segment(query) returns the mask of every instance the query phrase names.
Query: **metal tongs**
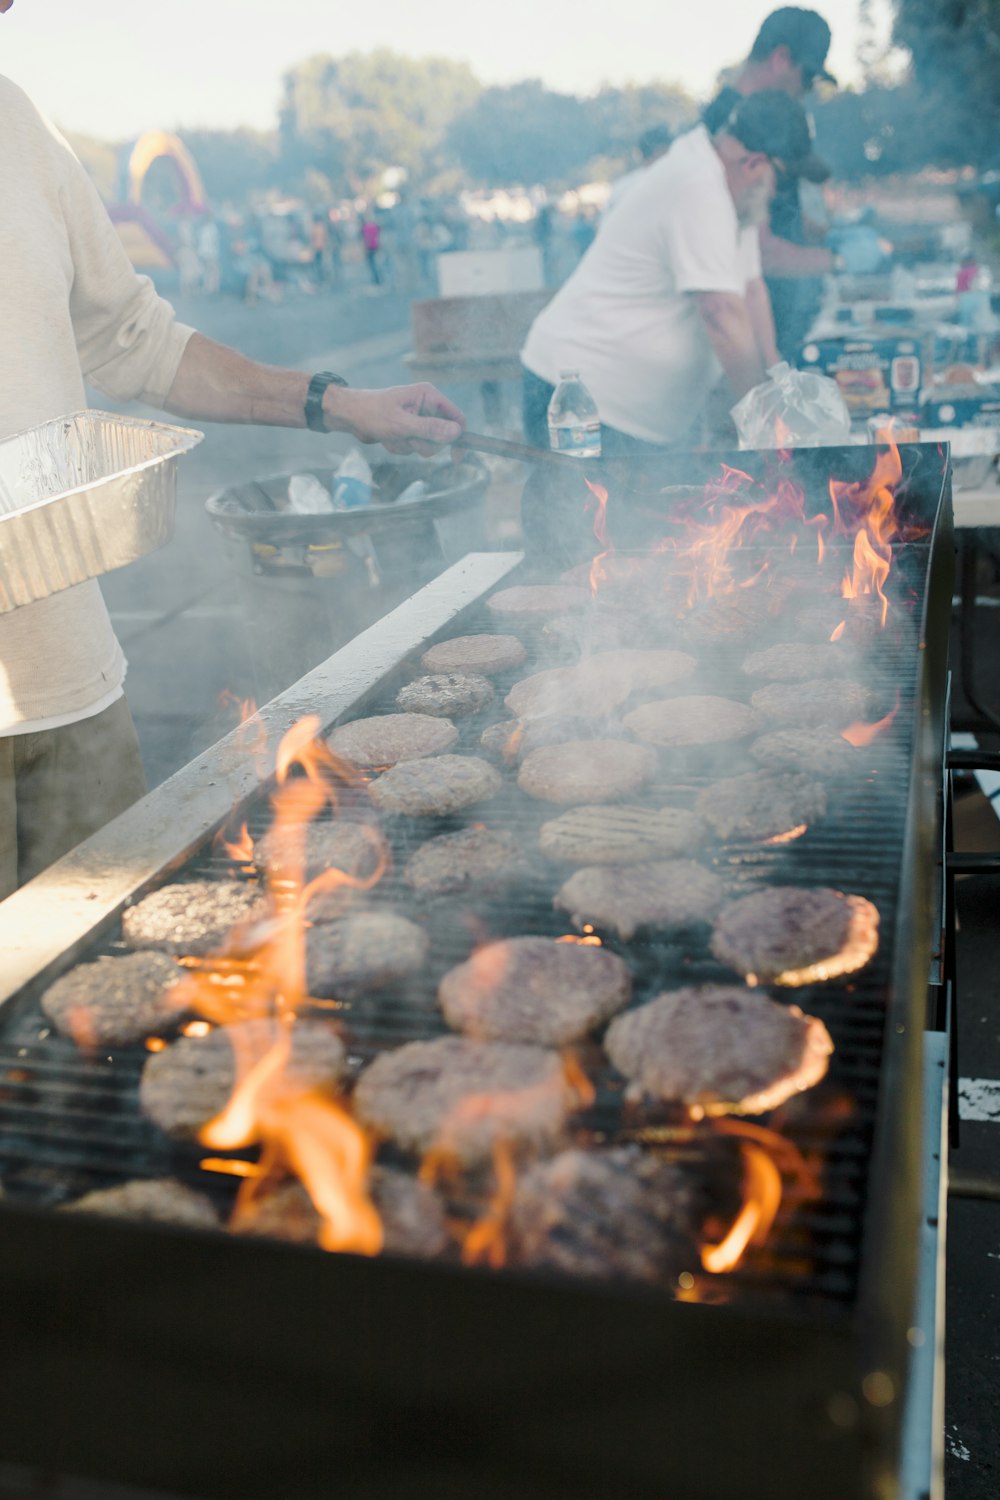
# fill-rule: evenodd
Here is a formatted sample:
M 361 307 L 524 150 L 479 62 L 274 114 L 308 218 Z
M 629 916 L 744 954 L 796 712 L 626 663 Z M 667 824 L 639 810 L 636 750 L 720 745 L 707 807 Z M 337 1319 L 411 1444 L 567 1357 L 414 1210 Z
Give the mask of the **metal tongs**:
M 607 461 L 599 459 L 582 459 L 510 440 L 466 431 L 451 445 L 453 449 L 461 449 L 507 457 L 530 464 L 541 463 L 574 469 L 578 475 L 590 466 L 601 468 L 605 466 Z

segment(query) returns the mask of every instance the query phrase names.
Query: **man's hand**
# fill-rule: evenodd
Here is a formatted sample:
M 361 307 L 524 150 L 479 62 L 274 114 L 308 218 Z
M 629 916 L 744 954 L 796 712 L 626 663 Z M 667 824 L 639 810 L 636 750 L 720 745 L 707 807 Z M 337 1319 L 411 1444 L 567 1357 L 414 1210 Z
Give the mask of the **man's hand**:
M 324 394 L 324 415 L 329 429 L 348 432 L 361 443 L 381 442 L 389 452 L 401 454 L 415 453 L 426 456 L 455 441 L 466 427 L 463 413 L 431 384 L 423 383 L 376 390 L 355 389 L 330 386 Z

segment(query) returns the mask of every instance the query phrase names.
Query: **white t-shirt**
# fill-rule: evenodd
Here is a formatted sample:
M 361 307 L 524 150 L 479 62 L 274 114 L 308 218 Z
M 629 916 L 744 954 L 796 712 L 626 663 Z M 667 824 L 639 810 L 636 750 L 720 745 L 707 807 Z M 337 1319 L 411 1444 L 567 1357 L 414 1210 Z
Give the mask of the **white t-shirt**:
M 0 439 L 86 406 L 84 377 L 116 399 L 140 398 L 156 406 L 164 401 L 192 330 L 177 324 L 171 306 L 157 296 L 149 279 L 137 276 L 89 177 L 64 141 L 13 83 L 0 77 L 0 396 Z M 126 664 L 96 580 L 0 615 L 0 735 L 34 731 L 89 717 L 120 696 Z
M 761 275 L 757 229 L 740 227 L 721 161 L 703 125 L 678 138 L 662 158 L 650 165 L 603 222 L 595 240 L 575 271 L 533 324 L 521 354 L 523 364 L 541 379 L 555 384 L 562 369 L 577 370 L 596 401 L 603 423 L 646 441 L 668 445 L 684 440 L 721 372 L 691 292 L 745 293 L 748 284 Z

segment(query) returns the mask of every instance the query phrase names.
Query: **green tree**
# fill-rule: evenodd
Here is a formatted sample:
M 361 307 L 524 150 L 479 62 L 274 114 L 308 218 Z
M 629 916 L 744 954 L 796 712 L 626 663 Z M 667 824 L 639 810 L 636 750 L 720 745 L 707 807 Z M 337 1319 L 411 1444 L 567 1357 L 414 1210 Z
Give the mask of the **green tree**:
M 240 128 L 232 131 L 212 130 L 185 130 L 183 138 L 200 172 L 209 202 L 243 204 L 254 192 L 279 184 L 277 133 Z
M 936 143 L 934 160 L 948 155 L 952 163 L 992 167 L 1000 163 L 1000 0 L 895 0 L 893 40 L 912 54 L 914 77 L 920 89 L 928 141 Z
M 447 142 L 472 179 L 485 185 L 571 182 L 602 145 L 593 117 L 584 100 L 546 89 L 539 80 L 528 80 L 504 87 L 486 88 L 474 104 L 451 123 Z

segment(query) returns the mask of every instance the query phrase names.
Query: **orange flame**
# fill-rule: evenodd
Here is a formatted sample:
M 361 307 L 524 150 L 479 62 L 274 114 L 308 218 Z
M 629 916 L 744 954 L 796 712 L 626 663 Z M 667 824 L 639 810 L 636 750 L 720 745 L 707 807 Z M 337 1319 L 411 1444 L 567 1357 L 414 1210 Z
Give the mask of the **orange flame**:
M 803 836 L 808 830 L 808 823 L 803 823 L 783 833 L 771 837 L 763 841 L 766 845 L 779 845 L 791 842 Z
M 466 1235 L 462 1248 L 462 1262 L 467 1265 L 486 1264 L 495 1269 L 503 1268 L 507 1259 L 507 1225 L 516 1187 L 516 1171 L 513 1155 L 507 1141 L 500 1139 L 494 1143 L 493 1154 L 496 1188 L 485 1213 L 472 1226 Z
M 833 507 L 835 529 L 847 534 L 854 526 L 853 567 L 846 570 L 841 587 L 842 597 L 850 599 L 866 595 L 879 597 L 881 613 L 881 625 L 885 625 L 889 606 L 884 587 L 891 568 L 892 542 L 899 534 L 899 525 L 894 506 L 895 490 L 903 474 L 898 447 L 890 440 L 889 447 L 879 452 L 874 469 L 866 482 L 846 484 L 835 480 L 830 480 L 830 494 Z M 845 522 L 845 513 L 851 518 Z
M 843 635 L 847 625 L 846 618 L 837 625 L 831 634 L 829 639 L 831 643 L 838 641 Z
M 221 847 L 234 862 L 246 865 L 251 865 L 254 859 L 255 846 L 245 819 L 241 824 L 240 828 L 234 839 L 227 839 L 225 827 L 220 830 L 214 841 L 215 847 Z
M 739 1262 L 748 1246 L 765 1244 L 782 1199 L 782 1182 L 780 1172 L 771 1157 L 759 1146 L 742 1140 L 740 1149 L 743 1165 L 743 1186 L 744 1202 L 738 1215 L 723 1240 L 717 1244 L 704 1244 L 701 1249 L 702 1266 L 711 1274 L 719 1274 L 733 1269 Z
M 614 548 L 608 546 L 607 529 L 607 513 L 608 493 L 607 488 L 586 478 L 585 483 L 597 502 L 593 529 L 593 533 L 602 550 L 595 556 L 591 565 L 588 577 L 591 593 L 595 596 L 600 585 L 607 582 L 607 571 L 604 566 L 605 560 L 613 554 Z
M 857 748 L 868 747 L 876 737 L 890 727 L 899 710 L 900 702 L 900 695 L 897 687 L 894 708 L 881 719 L 873 723 L 857 721 L 841 731 L 841 737 Z
M 220 707 L 235 709 L 239 728 L 238 742 L 263 773 L 266 760 L 267 744 L 267 731 L 258 717 L 257 703 L 251 698 L 241 699 L 229 690 L 224 690 L 219 696 Z

